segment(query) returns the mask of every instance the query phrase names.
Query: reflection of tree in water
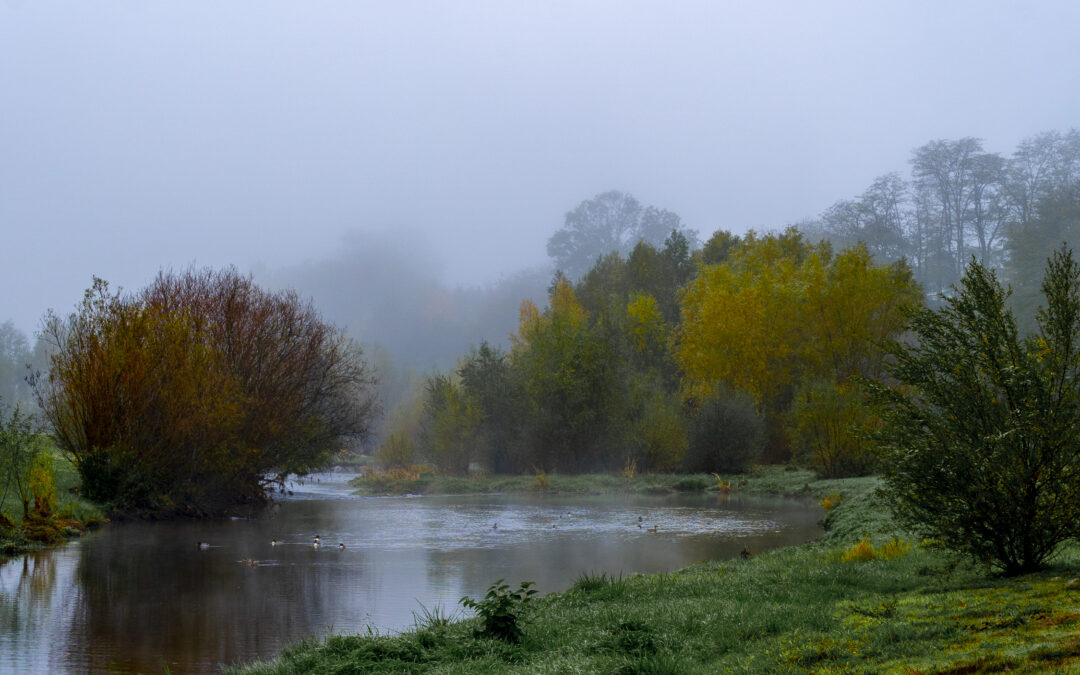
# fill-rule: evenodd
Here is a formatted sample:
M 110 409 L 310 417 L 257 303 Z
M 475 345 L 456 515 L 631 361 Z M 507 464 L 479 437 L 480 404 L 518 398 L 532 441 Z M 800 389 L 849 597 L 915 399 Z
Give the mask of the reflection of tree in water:
M 33 668 L 60 669 L 51 667 L 62 655 L 56 647 L 67 643 L 68 629 L 74 618 L 79 600 L 78 590 L 73 587 L 72 552 L 63 549 L 32 552 L 0 564 L 0 672 L 18 672 Z
M 269 547 L 269 538 L 250 532 L 248 543 L 232 542 L 231 548 L 217 547 L 201 552 L 188 541 L 167 541 L 177 530 L 164 523 L 153 527 L 129 526 L 131 532 L 104 545 L 87 546 L 78 564 L 78 579 L 85 591 L 84 620 L 77 625 L 82 634 L 72 636 L 77 645 L 114 645 L 119 654 L 98 654 L 89 667 L 94 670 L 160 671 L 167 654 L 173 671 L 217 671 L 218 665 L 256 656 L 272 657 L 285 643 L 331 628 L 324 620 L 327 604 L 336 600 L 333 588 L 342 586 L 342 577 L 356 572 L 340 567 L 305 564 L 260 565 L 257 569 L 240 563 L 241 551 L 264 552 L 263 560 L 282 553 L 282 545 L 272 552 L 260 549 Z

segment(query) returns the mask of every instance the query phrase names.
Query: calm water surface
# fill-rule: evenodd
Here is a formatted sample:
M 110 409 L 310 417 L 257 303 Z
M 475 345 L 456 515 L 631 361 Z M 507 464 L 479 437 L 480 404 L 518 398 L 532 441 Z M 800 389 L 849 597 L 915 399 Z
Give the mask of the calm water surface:
M 385 632 L 408 628 L 421 605 L 457 612 L 462 595 L 481 596 L 493 580 L 535 581 L 540 592 L 565 591 L 582 571 L 622 573 L 671 571 L 702 560 L 734 557 L 745 545 L 755 551 L 807 541 L 820 534 L 821 508 L 803 500 L 693 495 L 674 497 L 571 497 L 520 495 L 402 498 L 352 497 L 345 483 L 351 476 L 323 474 L 294 488 L 294 494 L 255 518 L 218 521 L 114 524 L 71 545 L 0 562 L 0 672 L 164 672 L 216 672 L 224 664 L 272 656 L 288 643 L 313 634 L 360 632 L 368 625 Z M 322 546 L 312 546 L 314 534 L 321 534 Z M 256 568 L 241 562 L 243 558 L 258 560 Z M 210 548 L 198 551 L 199 541 L 209 542 Z

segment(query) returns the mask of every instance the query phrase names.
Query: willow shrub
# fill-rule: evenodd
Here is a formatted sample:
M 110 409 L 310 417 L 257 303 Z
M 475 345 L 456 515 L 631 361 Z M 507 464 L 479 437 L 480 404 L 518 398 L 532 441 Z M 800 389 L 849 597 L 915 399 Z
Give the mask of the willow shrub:
M 111 293 L 106 283 L 97 278 L 81 304 L 66 320 L 50 314 L 44 333 L 54 347 L 48 377 L 38 379 L 34 388 L 58 446 L 71 457 L 81 476 L 86 497 L 130 511 L 209 515 L 239 503 L 264 499 L 268 487 L 288 474 L 306 472 L 318 466 L 344 439 L 365 435 L 376 406 L 361 353 L 340 332 L 320 319 L 313 307 L 290 292 L 269 293 L 233 270 L 163 273 L 139 295 Z
M 1042 288 L 1046 303 L 1038 312 L 1038 330 L 1032 335 L 1020 337 L 1004 291 L 993 272 L 973 260 L 954 294 L 937 310 L 920 309 L 910 312 L 911 343 L 892 342 L 889 349 L 895 361 L 889 370 L 895 382 L 870 384 L 883 414 L 887 491 L 897 516 L 948 547 L 1013 575 L 1039 569 L 1063 542 L 1076 537 L 1080 523 L 1080 268 L 1069 250 L 1062 249 L 1049 260 Z

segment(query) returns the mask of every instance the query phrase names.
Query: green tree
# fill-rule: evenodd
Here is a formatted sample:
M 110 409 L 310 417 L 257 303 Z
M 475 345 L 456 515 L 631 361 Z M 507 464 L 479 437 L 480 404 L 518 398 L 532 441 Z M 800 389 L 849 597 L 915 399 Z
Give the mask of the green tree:
M 523 406 L 522 393 L 512 371 L 508 356 L 504 352 L 484 341 L 465 358 L 458 370 L 463 392 L 479 415 L 480 432 L 478 458 L 482 458 L 488 468 L 498 474 L 526 468 L 520 458 L 521 414 Z
M 542 313 L 529 301 L 522 303 L 518 333 L 513 337 L 512 364 L 524 396 L 527 425 L 525 435 L 531 446 L 528 455 L 534 466 L 547 470 L 576 471 L 601 468 L 606 464 L 613 464 L 624 432 L 620 423 L 623 409 L 622 361 L 613 349 L 613 325 L 602 322 L 592 325 L 569 284 L 563 280 L 552 297 L 549 308 Z
M 892 342 L 889 349 L 896 362 L 888 369 L 896 384 L 875 383 L 871 387 L 882 410 L 887 490 L 897 516 L 948 547 L 1014 575 L 1039 569 L 1064 541 L 1077 537 L 1080 518 L 1080 416 L 1080 271 L 1070 251 L 1062 249 L 1050 259 L 1042 287 L 1046 304 L 1038 311 L 1038 332 L 1022 338 L 1006 302 L 1007 294 L 992 271 L 973 259 L 955 292 L 938 311 L 922 309 L 909 312 L 915 343 Z
M 1017 221 L 1011 224 L 1007 246 L 1008 258 L 1003 271 L 1014 292 L 1010 303 L 1017 316 L 1018 323 L 1023 330 L 1033 330 L 1035 326 L 1035 309 L 1038 305 L 1043 271 L 1047 260 L 1055 250 L 1064 244 L 1071 247 L 1080 244 L 1080 181 L 1045 194 L 1031 207 L 1032 215 L 1030 219 Z
M 479 410 L 469 401 L 459 384 L 446 375 L 436 375 L 429 378 L 426 388 L 425 414 L 421 435 L 423 451 L 442 472 L 455 475 L 466 475 L 478 444 L 482 417 Z
M 13 494 L 17 497 L 22 508 L 21 518 L 29 516 L 34 495 L 34 474 L 35 460 L 43 451 L 41 437 L 36 428 L 34 418 L 22 411 L 18 404 L 8 410 L 0 407 L 0 505 L 4 502 L 9 494 Z

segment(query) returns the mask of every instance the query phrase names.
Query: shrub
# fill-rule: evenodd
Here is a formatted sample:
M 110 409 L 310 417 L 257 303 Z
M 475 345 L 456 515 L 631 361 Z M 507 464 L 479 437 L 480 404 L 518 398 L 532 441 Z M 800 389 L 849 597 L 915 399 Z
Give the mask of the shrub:
M 57 507 L 57 499 L 53 467 L 53 460 L 52 453 L 46 448 L 42 448 L 37 454 L 31 466 L 29 478 L 29 488 L 33 501 L 33 512 L 38 516 L 44 518 L 54 513 Z
M 1080 270 L 1070 251 L 1063 249 L 1050 258 L 1042 288 L 1046 304 L 1038 311 L 1038 333 L 1020 338 L 1012 312 L 1006 308 L 1007 295 L 992 272 L 973 260 L 955 292 L 940 309 L 910 311 L 911 328 L 918 341 L 888 346 L 895 360 L 890 372 L 897 384 L 872 384 L 885 423 L 880 436 L 887 449 L 886 488 L 896 516 L 930 538 L 940 539 L 945 546 L 1014 575 L 1039 569 L 1064 541 L 1077 537 L 1080 520 L 1080 415 Z
M 756 412 L 753 400 L 748 395 L 731 393 L 718 386 L 715 392 L 697 406 L 689 421 L 688 446 L 683 467 L 690 472 L 742 473 L 760 456 L 765 444 L 765 433 L 763 420 Z
M 43 334 L 53 348 L 48 377 L 35 380 L 35 391 L 59 447 L 71 456 L 81 476 L 86 497 L 131 510 L 178 510 L 195 514 L 213 513 L 239 502 L 265 499 L 267 489 L 290 473 L 302 473 L 317 467 L 346 438 L 364 437 L 377 407 L 359 349 L 292 292 L 269 293 L 233 270 L 160 274 L 153 284 L 137 295 L 111 293 L 106 282 L 96 278 L 77 310 L 65 319 L 50 313 Z
M 521 642 L 523 634 L 519 621 L 527 603 L 537 591 L 531 588 L 534 582 L 522 582 L 518 590 L 514 591 L 500 579 L 490 586 L 483 600 L 475 600 L 466 596 L 459 600 L 464 607 L 476 610 L 484 625 L 477 635 L 499 639 L 516 644 Z
M 833 494 L 823 498 L 820 503 L 825 512 L 828 513 L 842 501 L 842 495 L 838 494 Z
M 409 437 L 403 434 L 392 434 L 379 448 L 376 453 L 376 460 L 383 469 L 406 468 L 414 464 L 415 460 L 415 446 Z
M 674 397 L 666 395 L 661 391 L 652 391 L 646 400 L 644 410 L 634 436 L 641 448 L 640 456 L 644 461 L 646 469 L 653 472 L 667 472 L 676 469 L 682 461 L 687 447 L 687 436 L 683 416 Z
M 876 470 L 878 462 L 878 450 L 868 435 L 868 430 L 874 427 L 877 420 L 854 385 L 837 385 L 828 380 L 812 379 L 802 385 L 796 396 L 791 413 L 790 435 L 798 457 L 822 476 L 830 478 L 867 475 Z
M 871 543 L 867 540 L 862 540 L 842 553 L 841 558 L 841 562 L 867 562 L 873 560 L 875 556 L 875 552 Z

